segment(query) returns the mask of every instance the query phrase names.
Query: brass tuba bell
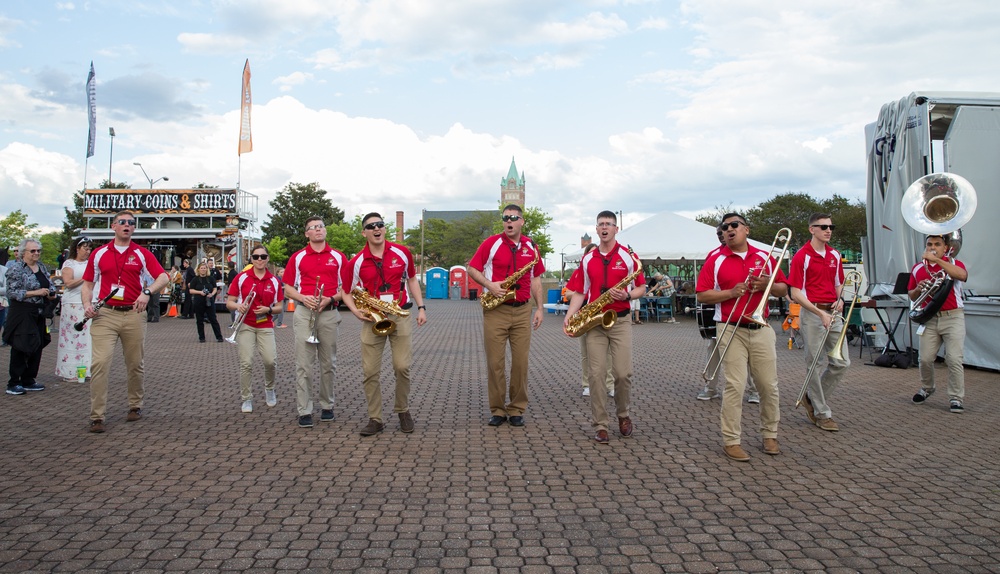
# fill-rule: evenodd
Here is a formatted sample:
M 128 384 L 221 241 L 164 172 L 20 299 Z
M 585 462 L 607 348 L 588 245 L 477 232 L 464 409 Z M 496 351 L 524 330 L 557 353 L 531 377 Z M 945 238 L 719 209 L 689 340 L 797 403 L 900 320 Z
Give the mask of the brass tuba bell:
M 901 201 L 901 214 L 908 225 L 918 232 L 927 235 L 940 235 L 953 234 L 950 240 L 953 255 L 957 253 L 961 245 L 961 237 L 960 228 L 971 220 L 977 208 L 977 196 L 975 190 L 969 181 L 958 175 L 951 173 L 933 173 L 917 179 L 905 191 Z

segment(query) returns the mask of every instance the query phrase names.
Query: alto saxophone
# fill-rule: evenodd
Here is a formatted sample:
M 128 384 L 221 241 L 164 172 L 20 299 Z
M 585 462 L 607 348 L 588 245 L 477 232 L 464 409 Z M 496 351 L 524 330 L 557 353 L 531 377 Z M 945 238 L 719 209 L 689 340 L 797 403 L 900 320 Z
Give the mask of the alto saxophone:
M 516 271 L 505 279 L 499 286 L 507 292 L 502 297 L 498 297 L 488 290 L 484 292 L 480 299 L 481 305 L 484 311 L 489 311 L 494 309 L 504 303 L 513 300 L 516 295 L 515 291 L 511 289 L 539 260 L 540 252 L 536 245 L 534 246 L 535 256 L 532 261 Z
M 581 336 L 596 326 L 600 325 L 605 329 L 610 329 L 616 323 L 617 315 L 613 310 L 602 312 L 603 308 L 613 301 L 610 289 L 603 293 L 596 299 L 585 305 L 569 319 L 565 331 L 571 337 Z M 630 274 L 612 287 L 612 289 L 623 289 L 637 277 L 642 271 L 642 263 L 629 248 L 629 252 L 636 264 L 636 269 Z
M 372 332 L 381 336 L 389 336 L 396 328 L 396 324 L 386 317 L 390 315 L 405 317 L 409 316 L 410 312 L 401 308 L 395 301 L 388 302 L 372 296 L 366 290 L 356 287 L 351 292 L 355 305 L 361 312 L 371 317 L 375 323 L 372 328 Z

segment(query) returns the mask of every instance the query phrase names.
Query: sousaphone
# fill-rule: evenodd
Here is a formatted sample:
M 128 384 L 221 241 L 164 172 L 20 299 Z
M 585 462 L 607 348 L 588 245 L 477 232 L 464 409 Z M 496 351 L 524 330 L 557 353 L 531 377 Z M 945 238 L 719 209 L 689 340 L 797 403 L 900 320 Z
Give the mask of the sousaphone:
M 941 235 L 946 237 L 949 250 L 946 256 L 955 257 L 962 246 L 961 227 L 970 221 L 977 209 L 977 198 L 975 190 L 969 181 L 958 175 L 950 173 L 932 173 L 913 182 L 904 193 L 901 203 L 901 213 L 908 226 L 925 235 Z M 917 323 L 926 323 L 937 313 L 952 289 L 953 281 L 944 271 L 934 275 L 932 285 L 913 302 L 910 318 Z M 929 297 L 930 301 L 926 306 L 922 305 Z

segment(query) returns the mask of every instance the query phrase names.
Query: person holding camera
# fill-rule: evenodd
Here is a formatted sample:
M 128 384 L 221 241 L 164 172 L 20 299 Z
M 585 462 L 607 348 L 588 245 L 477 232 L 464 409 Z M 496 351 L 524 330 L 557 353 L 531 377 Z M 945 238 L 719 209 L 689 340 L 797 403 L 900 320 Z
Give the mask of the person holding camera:
M 188 292 L 193 298 L 193 307 L 196 318 L 196 326 L 200 343 L 205 343 L 204 323 L 206 319 L 211 325 L 217 341 L 223 342 L 221 329 L 217 319 L 214 304 L 209 304 L 214 298 L 218 291 L 218 287 L 214 278 L 209 272 L 207 263 L 203 261 L 197 267 L 195 276 L 188 286 Z
M 36 382 L 43 349 L 52 341 L 46 327 L 47 318 L 51 318 L 57 298 L 55 286 L 49 281 L 49 270 L 40 262 L 41 244 L 37 239 L 29 238 L 21 241 L 19 248 L 22 258 L 8 263 L 6 274 L 7 294 L 10 304 L 10 311 L 3 334 L 3 341 L 11 346 L 9 369 L 10 378 L 5 393 L 12 395 L 23 395 L 30 391 L 42 391 L 45 387 Z

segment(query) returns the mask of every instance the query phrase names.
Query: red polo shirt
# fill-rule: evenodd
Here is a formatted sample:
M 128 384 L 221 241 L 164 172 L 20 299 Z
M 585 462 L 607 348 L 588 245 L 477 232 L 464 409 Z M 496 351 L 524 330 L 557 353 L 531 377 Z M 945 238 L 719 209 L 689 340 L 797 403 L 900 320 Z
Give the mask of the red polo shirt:
M 775 260 L 764 251 L 748 244 L 748 251 L 740 254 L 734 253 L 726 244 L 712 251 L 707 257 L 704 265 L 699 273 L 696 288 L 697 293 L 713 290 L 728 290 L 746 281 L 749 275 L 759 276 L 763 274 L 768 275 L 775 273 L 774 283 L 788 283 L 783 273 L 777 266 Z M 749 302 L 747 302 L 747 295 L 717 303 L 714 317 L 717 322 L 723 322 L 729 316 L 737 302 L 741 313 L 745 307 L 747 313 L 753 312 L 759 304 L 764 294 L 760 292 L 749 294 Z M 769 310 L 766 304 L 763 311 L 764 317 L 768 316 Z M 743 325 L 749 322 L 745 320 L 733 319 Z
M 410 301 L 405 282 L 416 274 L 412 254 L 405 246 L 386 241 L 382 258 L 376 257 L 371 253 L 368 244 L 342 268 L 341 279 L 345 291 L 349 292 L 357 285 L 376 298 L 390 298 L 402 307 Z
M 143 286 L 142 275 L 147 275 L 154 280 L 165 271 L 150 251 L 131 242 L 122 253 L 115 247 L 113 241 L 93 250 L 89 258 L 83 277 L 84 281 L 99 282 L 100 288 L 97 298 L 104 299 L 115 285 L 121 287 L 117 294 L 107 302 L 108 306 L 126 306 L 133 305 L 138 296 L 142 293 Z
M 813 303 L 834 303 L 838 298 L 836 288 L 843 284 L 845 277 L 840 253 L 828 245 L 825 251 L 825 255 L 819 255 L 810 242 L 796 252 L 791 261 L 788 285 L 801 290 L 808 300 Z
M 469 266 L 483 273 L 487 280 L 501 282 L 518 270 L 529 264 L 535 258 L 536 248 L 533 242 L 527 237 L 522 235 L 516 245 L 503 234 L 499 234 L 490 237 L 481 244 L 472 258 L 469 262 Z M 543 262 L 540 258 L 533 268 L 518 280 L 513 287 L 515 291 L 515 302 L 526 302 L 531 298 L 530 287 L 531 278 L 540 276 L 545 270 Z
M 932 274 L 943 271 L 940 265 L 934 264 L 930 264 L 924 261 L 915 264 L 911 271 L 908 286 L 908 290 L 913 290 L 921 280 L 928 280 L 933 281 Z M 949 293 L 942 306 L 939 310 L 942 311 L 952 310 L 958 308 L 964 308 L 964 302 L 961 296 L 961 291 L 964 281 L 954 280 L 951 292 Z M 960 261 L 945 257 L 945 260 L 965 270 L 965 265 Z M 923 305 L 924 307 L 931 302 L 931 298 L 927 298 Z
M 323 296 L 328 297 L 333 297 L 341 287 L 340 269 L 346 263 L 346 256 L 338 250 L 332 248 L 327 244 L 317 253 L 308 243 L 304 248 L 294 253 L 288 261 L 282 279 L 285 284 L 293 286 L 302 296 L 313 296 L 319 293 L 318 285 L 323 285 Z
M 261 328 L 273 328 L 274 326 L 271 314 L 266 314 L 262 316 L 258 316 L 253 313 L 252 309 L 262 305 L 270 307 L 275 303 L 283 300 L 283 296 L 280 281 L 265 268 L 263 278 L 258 279 L 252 267 L 238 274 L 230 284 L 227 295 L 237 297 L 237 303 L 243 304 L 253 290 L 254 298 L 250 304 L 250 308 L 242 323 L 250 327 Z
M 573 274 L 567 284 L 567 289 L 574 292 L 585 294 L 587 303 L 599 298 L 603 291 L 613 287 L 636 269 L 636 261 L 624 246 L 616 242 L 611 251 L 607 254 L 600 253 L 600 248 L 592 250 L 582 258 L 580 266 L 581 272 Z M 626 300 L 618 301 L 613 301 L 602 308 L 602 312 L 609 310 L 617 312 L 626 312 L 630 310 L 630 301 Z M 645 285 L 645 276 L 640 272 L 624 289 L 630 291 L 640 284 Z

